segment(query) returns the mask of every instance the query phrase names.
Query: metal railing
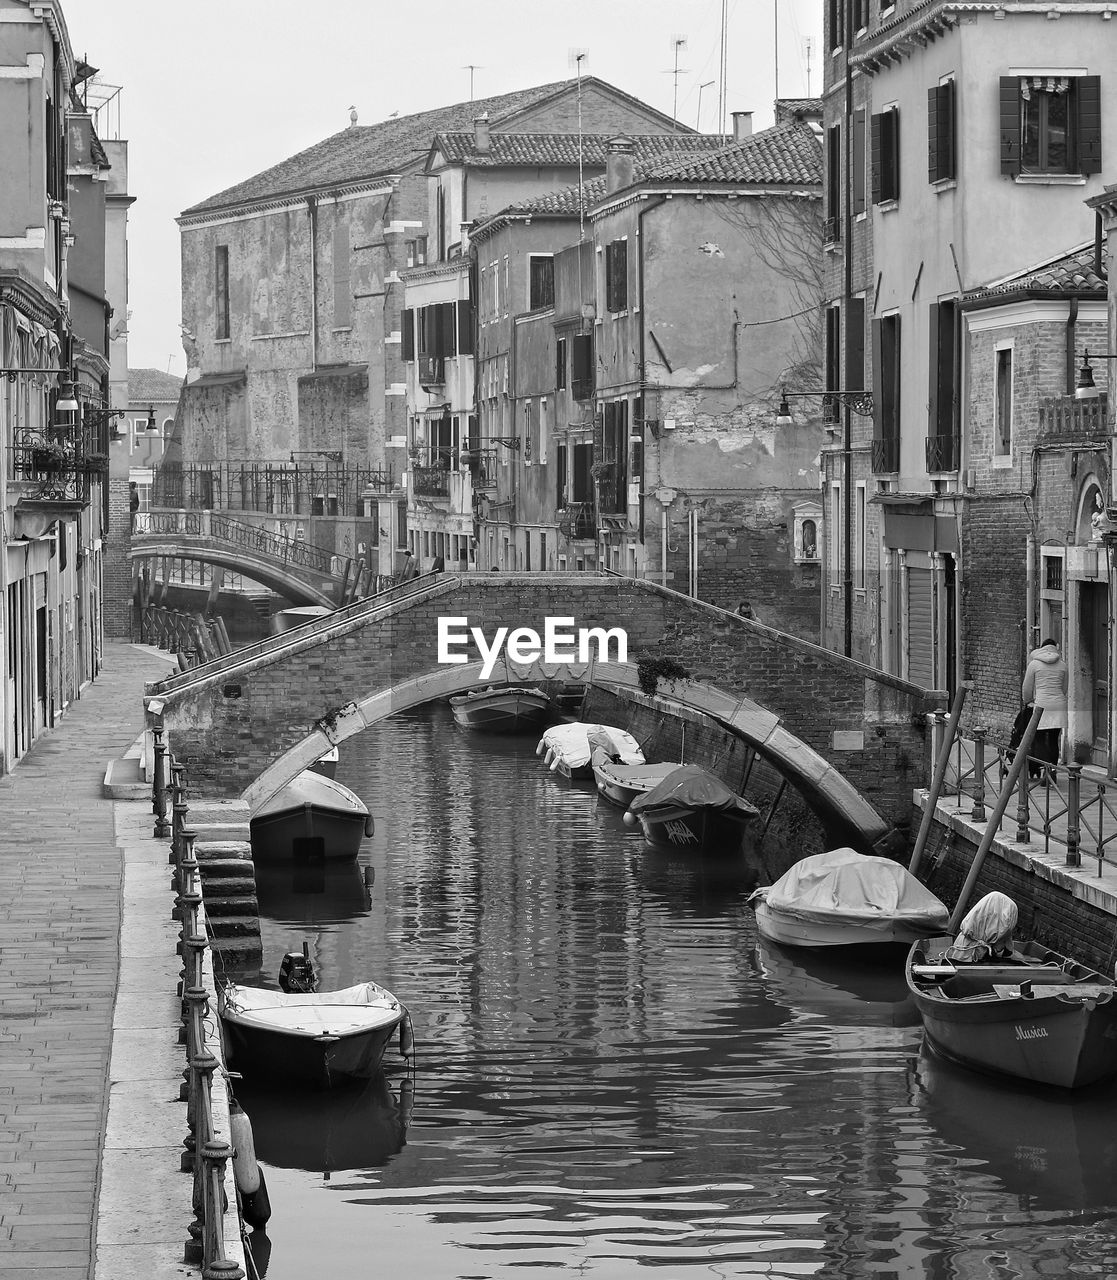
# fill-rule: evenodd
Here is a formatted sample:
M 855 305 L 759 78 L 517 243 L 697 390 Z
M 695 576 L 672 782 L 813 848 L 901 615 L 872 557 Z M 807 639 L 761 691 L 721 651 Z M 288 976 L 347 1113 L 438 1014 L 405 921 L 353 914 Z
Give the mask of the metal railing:
M 89 441 L 83 433 L 64 428 L 49 428 L 43 430 L 17 429 L 13 436 L 9 456 L 9 477 L 19 488 L 20 497 L 41 501 L 86 505 L 90 499 L 92 477 L 107 471 L 107 457 L 91 452 L 88 447 Z
M 900 448 L 898 435 L 883 436 L 872 439 L 872 473 L 877 474 L 890 474 L 898 472 Z
M 959 469 L 960 441 L 959 435 L 953 434 L 933 435 L 925 437 L 925 448 L 926 466 L 929 473 L 944 473 L 955 472 Z
M 155 470 L 152 492 L 152 506 L 190 510 L 218 510 L 297 515 L 360 515 L 363 496 L 391 491 L 393 481 L 391 470 L 335 465 L 316 466 L 279 461 L 275 462 L 216 462 L 208 464 L 161 463 Z
M 569 539 L 591 539 L 596 537 L 596 527 L 593 505 L 587 502 L 574 502 L 568 504 L 558 512 L 558 527 L 563 536 Z
M 206 1028 L 212 1025 L 205 959 L 210 943 L 205 920 L 199 866 L 194 849 L 195 833 L 186 825 L 188 810 L 183 767 L 169 754 L 160 728 L 154 728 L 153 806 L 156 838 L 171 838 L 169 861 L 174 868 L 175 914 L 181 925 L 179 951 L 184 964 L 180 988 L 182 1027 L 180 1038 L 186 1049 L 186 1080 L 180 1087 L 180 1100 L 187 1102 L 187 1132 L 180 1157 L 180 1170 L 194 1175 L 191 1200 L 194 1218 L 188 1225 L 183 1257 L 184 1263 L 201 1267 L 204 1277 L 219 1276 L 226 1280 L 245 1280 L 245 1270 L 226 1254 L 225 1217 L 228 1200 L 226 1169 L 235 1154 L 233 1146 L 219 1138 L 214 1105 L 214 1076 L 225 1071 Z M 166 816 L 170 800 L 171 817 Z
M 336 555 L 303 540 L 291 538 L 258 525 L 236 521 L 219 511 L 202 511 L 150 511 L 142 534 L 138 529 L 135 535 L 137 542 L 147 536 L 175 534 L 217 540 L 232 547 L 269 556 L 287 565 L 296 566 L 334 578 Z
M 1010 838 L 1021 844 L 1041 843 L 1045 854 L 1062 849 L 1065 853 L 1066 866 L 1079 867 L 1083 854 L 1096 860 L 1099 877 L 1110 853 L 1117 850 L 1117 782 L 1084 769 L 1081 764 L 1052 764 L 1030 756 L 1027 769 L 1021 772 L 1013 817 L 1002 817 L 1001 829 L 1014 822 Z M 970 736 L 955 734 L 942 794 L 956 797 L 956 809 L 976 822 L 985 822 L 987 798 L 998 794 L 1014 754 L 1007 745 L 991 740 L 983 728 L 975 728 Z M 933 713 L 930 719 L 940 733 L 944 714 Z

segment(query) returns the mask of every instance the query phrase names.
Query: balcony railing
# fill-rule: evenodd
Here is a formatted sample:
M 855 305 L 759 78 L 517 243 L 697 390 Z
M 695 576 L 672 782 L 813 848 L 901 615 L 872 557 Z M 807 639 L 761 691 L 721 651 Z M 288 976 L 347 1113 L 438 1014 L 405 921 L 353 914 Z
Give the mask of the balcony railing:
M 445 370 L 444 357 L 420 354 L 418 360 L 419 381 L 421 385 L 443 385 L 445 378 Z
M 372 469 L 339 465 L 331 466 L 304 465 L 285 462 L 219 462 L 184 465 L 165 461 L 156 468 L 153 489 L 152 506 L 188 510 L 222 510 L 295 515 L 362 515 L 362 496 L 392 490 L 391 469 Z
M 558 512 L 558 527 L 561 534 L 568 539 L 593 539 L 596 535 L 596 524 L 594 519 L 592 503 L 587 502 L 572 502 Z
M 835 216 L 825 218 L 823 222 L 823 244 L 827 245 L 839 243 L 841 239 L 841 219 Z
M 1081 401 L 1069 396 L 1045 397 L 1040 398 L 1040 435 L 1046 441 L 1088 439 L 1101 441 L 1107 438 L 1107 397 L 1102 395 L 1096 398 Z
M 475 489 L 496 487 L 497 482 L 498 464 L 497 449 L 475 449 L 471 447 L 469 451 L 469 469 Z
M 573 399 L 577 401 L 584 401 L 592 399 L 594 391 L 594 378 L 590 377 L 576 377 L 571 380 L 571 394 Z
M 91 452 L 86 437 L 67 429 L 49 430 L 33 430 L 19 429 L 14 434 L 10 457 L 10 477 L 19 487 L 19 497 L 35 501 L 84 506 L 89 502 L 92 477 L 107 470 L 107 457 Z
M 956 434 L 927 436 L 925 440 L 926 464 L 928 473 L 941 473 L 956 472 L 960 464 L 960 437 Z
M 874 438 L 872 442 L 872 470 L 874 474 L 892 474 L 899 471 L 899 436 L 893 436 Z

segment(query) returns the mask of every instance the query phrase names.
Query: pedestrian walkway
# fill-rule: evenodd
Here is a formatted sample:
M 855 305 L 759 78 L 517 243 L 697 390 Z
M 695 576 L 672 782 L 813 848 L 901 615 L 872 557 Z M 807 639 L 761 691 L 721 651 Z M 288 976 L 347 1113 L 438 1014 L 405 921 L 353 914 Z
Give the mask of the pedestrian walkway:
M 125 643 L 108 643 L 103 671 L 0 784 L 0 1275 L 6 1280 L 86 1280 L 93 1275 L 101 1152 L 107 1117 L 114 1006 L 119 974 L 124 862 L 113 801 L 101 795 L 106 763 L 123 755 L 143 729 L 143 685 L 168 674 L 168 654 Z

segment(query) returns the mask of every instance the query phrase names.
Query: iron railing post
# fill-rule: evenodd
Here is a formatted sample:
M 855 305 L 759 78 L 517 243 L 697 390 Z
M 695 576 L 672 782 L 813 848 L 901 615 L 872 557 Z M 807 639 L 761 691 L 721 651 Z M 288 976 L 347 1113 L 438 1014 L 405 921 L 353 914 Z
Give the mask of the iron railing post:
M 973 730 L 974 754 L 974 780 L 972 792 L 973 805 L 971 811 L 971 820 L 977 822 L 986 821 L 985 790 L 984 759 L 986 728 L 976 726 Z
M 1080 842 L 1080 789 L 1082 765 L 1072 762 L 1068 767 L 1068 797 L 1067 830 L 1066 865 L 1070 867 L 1079 867 L 1081 863 Z

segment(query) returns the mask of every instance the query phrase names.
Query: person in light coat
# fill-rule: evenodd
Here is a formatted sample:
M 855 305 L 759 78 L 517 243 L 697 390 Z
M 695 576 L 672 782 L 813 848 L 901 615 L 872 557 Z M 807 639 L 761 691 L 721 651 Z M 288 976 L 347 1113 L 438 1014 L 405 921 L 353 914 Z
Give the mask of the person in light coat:
M 1055 765 L 1060 757 L 1060 736 L 1067 726 L 1068 669 L 1054 640 L 1046 637 L 1037 649 L 1032 652 L 1022 685 L 1022 696 L 1025 703 L 1040 707 L 1042 711 L 1030 754 L 1031 758 Z

